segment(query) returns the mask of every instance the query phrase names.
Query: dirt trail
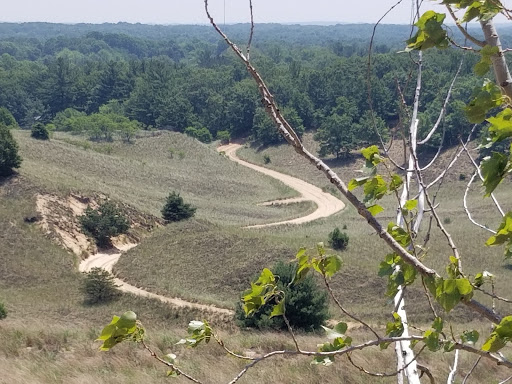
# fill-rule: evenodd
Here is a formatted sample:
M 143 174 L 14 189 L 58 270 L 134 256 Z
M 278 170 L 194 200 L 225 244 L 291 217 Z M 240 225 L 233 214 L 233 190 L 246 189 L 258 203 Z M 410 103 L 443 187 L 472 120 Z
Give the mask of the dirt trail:
M 119 278 L 115 278 L 115 282 L 121 291 L 130 293 L 141 296 L 159 300 L 177 307 L 188 307 L 198 309 L 202 311 L 232 316 L 234 312 L 228 309 L 216 307 L 212 305 L 208 305 L 190 302 L 177 298 L 172 298 L 149 292 L 141 288 L 136 287 L 127 283 Z M 100 268 L 112 272 L 113 267 L 117 262 L 123 253 L 136 246 L 136 244 L 126 244 L 116 247 L 113 251 L 105 253 L 98 253 L 82 261 L 79 266 L 79 272 L 88 272 L 93 268 Z
M 319 188 L 300 179 L 249 163 L 240 159 L 236 155 L 236 151 L 242 146 L 238 144 L 229 144 L 218 148 L 218 152 L 223 152 L 232 160 L 252 169 L 270 176 L 281 181 L 285 184 L 298 191 L 302 196 L 300 197 L 263 203 L 261 205 L 284 204 L 305 201 L 312 201 L 317 205 L 317 209 L 312 213 L 306 216 L 284 221 L 266 224 L 256 225 L 245 227 L 248 228 L 258 228 L 282 225 L 285 224 L 299 224 L 306 223 L 321 218 L 327 217 L 341 211 L 345 206 L 343 202 L 330 194 L 324 192 Z M 177 307 L 186 307 L 195 308 L 207 312 L 231 316 L 235 313 L 231 310 L 217 307 L 212 305 L 208 305 L 190 302 L 177 298 L 172 298 L 161 295 L 155 294 L 129 284 L 120 279 L 116 278 L 115 281 L 121 291 L 127 292 L 141 296 L 159 300 Z M 137 245 L 132 243 L 122 243 L 117 245 L 111 252 L 97 253 L 82 261 L 79 266 L 80 272 L 88 272 L 93 268 L 97 267 L 112 272 L 114 266 L 118 261 L 122 254 Z
M 312 201 L 317 205 L 317 209 L 309 215 L 290 220 L 266 224 L 256 225 L 245 227 L 248 228 L 259 228 L 289 224 L 302 224 L 330 216 L 342 210 L 345 206 L 343 202 L 329 193 L 324 192 L 319 188 L 311 184 L 297 178 L 244 161 L 236 156 L 236 151 L 242 146 L 239 144 L 228 144 L 218 148 L 218 152 L 223 152 L 232 160 L 242 165 L 272 177 L 280 181 L 299 192 L 303 197 L 279 201 L 280 204 L 283 204 L 300 201 Z M 263 204 L 277 204 L 277 201 Z

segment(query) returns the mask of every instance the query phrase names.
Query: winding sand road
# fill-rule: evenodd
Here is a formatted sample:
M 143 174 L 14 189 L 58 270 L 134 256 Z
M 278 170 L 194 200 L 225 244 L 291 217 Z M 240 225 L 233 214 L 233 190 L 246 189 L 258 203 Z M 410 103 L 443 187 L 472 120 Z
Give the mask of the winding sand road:
M 236 155 L 236 151 L 242 146 L 238 144 L 229 144 L 218 148 L 218 152 L 223 152 L 232 160 L 242 165 L 277 179 L 300 193 L 301 197 L 265 203 L 262 204 L 284 204 L 303 201 L 312 201 L 317 205 L 317 209 L 309 215 L 290 220 L 272 223 L 249 226 L 245 228 L 259 228 L 289 224 L 300 224 L 309 222 L 320 218 L 324 218 L 332 215 L 342 210 L 345 206 L 343 202 L 330 194 L 324 192 L 319 188 L 302 180 L 282 173 L 249 163 L 240 159 Z M 141 296 L 159 300 L 177 307 L 188 307 L 197 309 L 208 312 L 231 316 L 235 313 L 231 310 L 210 305 L 195 303 L 186 301 L 179 298 L 172 298 L 152 293 L 129 284 L 120 279 L 116 278 L 115 281 L 121 291 L 132 293 Z M 93 268 L 102 268 L 111 273 L 113 268 L 123 253 L 137 245 L 135 244 L 127 244 L 116 247 L 117 251 L 106 253 L 98 253 L 82 261 L 79 266 L 79 272 L 88 272 Z
M 236 156 L 236 151 L 242 146 L 239 144 L 229 144 L 217 148 L 218 152 L 224 152 L 227 157 L 240 164 L 281 181 L 282 182 L 300 193 L 302 197 L 273 202 L 283 204 L 302 201 L 312 201 L 317 205 L 317 209 L 309 215 L 290 220 L 266 224 L 248 226 L 247 228 L 259 228 L 289 224 L 302 224 L 330 216 L 342 210 L 345 206 L 343 202 L 329 193 L 324 192 L 319 188 L 300 179 L 269 169 L 244 161 Z

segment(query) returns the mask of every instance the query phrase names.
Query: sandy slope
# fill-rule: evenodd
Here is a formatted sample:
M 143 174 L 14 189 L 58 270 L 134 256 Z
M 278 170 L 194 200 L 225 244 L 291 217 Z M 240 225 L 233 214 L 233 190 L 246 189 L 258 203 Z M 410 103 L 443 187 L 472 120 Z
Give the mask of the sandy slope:
M 290 187 L 298 191 L 302 196 L 298 201 L 311 200 L 317 205 L 317 209 L 309 215 L 290 220 L 266 224 L 250 226 L 246 228 L 257 228 L 287 224 L 300 224 L 305 223 L 330 216 L 342 210 L 345 206 L 343 202 L 329 193 L 324 192 L 319 188 L 311 184 L 299 179 L 282 173 L 249 163 L 240 159 L 236 155 L 236 151 L 242 146 L 239 144 L 228 144 L 218 148 L 218 151 L 223 152 L 232 160 L 242 165 L 272 177 L 279 180 Z M 298 199 L 290 199 L 289 202 L 294 202 Z M 286 201 L 280 202 L 285 204 Z
M 218 148 L 218 150 L 223 152 L 232 160 L 252 169 L 270 176 L 281 181 L 285 184 L 298 191 L 302 196 L 297 198 L 265 203 L 263 204 L 283 204 L 302 201 L 312 201 L 317 205 L 317 209 L 312 213 L 306 216 L 290 220 L 260 225 L 254 225 L 246 228 L 257 228 L 281 225 L 286 224 L 299 224 L 309 222 L 321 218 L 327 217 L 340 211 L 345 207 L 344 203 L 330 194 L 324 192 L 319 188 L 302 180 L 262 167 L 246 162 L 236 157 L 236 150 L 241 146 L 238 144 L 229 144 Z M 203 311 L 232 316 L 234 311 L 223 308 L 190 302 L 177 298 L 171 298 L 149 292 L 141 288 L 136 287 L 116 278 L 115 280 L 121 291 L 127 292 L 146 297 L 156 299 L 169 304 L 180 307 L 189 307 L 199 309 Z M 124 244 L 119 245 L 110 252 L 102 253 L 98 253 L 82 261 L 79 266 L 80 272 L 87 272 L 96 267 L 104 269 L 110 272 L 121 256 L 123 252 L 133 248 L 137 244 Z

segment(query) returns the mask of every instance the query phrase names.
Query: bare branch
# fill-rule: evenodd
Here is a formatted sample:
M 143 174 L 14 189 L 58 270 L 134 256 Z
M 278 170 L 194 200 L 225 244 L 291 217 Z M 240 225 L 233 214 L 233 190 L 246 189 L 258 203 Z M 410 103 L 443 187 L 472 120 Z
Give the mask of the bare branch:
M 356 368 L 360 371 L 370 376 L 377 377 L 392 377 L 396 376 L 407 368 L 415 361 L 416 361 L 419 356 L 424 350 L 427 347 L 424 345 L 418 352 L 413 359 L 409 362 L 402 368 L 401 369 L 391 373 L 377 373 L 371 372 L 367 370 L 363 367 L 356 364 L 353 360 L 351 356 L 351 354 L 347 354 L 346 356 L 350 363 Z
M 467 142 L 466 144 L 462 143 L 463 149 L 466 153 L 474 166 L 482 182 L 484 182 L 484 178 L 481 172 L 480 166 L 478 165 L 471 155 L 467 147 Z M 503 218 L 505 215 L 505 213 L 501 207 L 497 199 L 494 194 L 495 193 L 491 193 L 491 198 Z
M 479 356 L 468 373 L 467 373 L 462 382 L 462 384 L 466 384 L 467 382 L 467 381 L 477 366 L 482 358 L 482 356 Z
M 255 358 L 237 354 L 226 347 L 224 343 L 217 334 L 213 333 L 213 336 L 217 343 L 230 355 L 236 358 L 243 360 L 250 360 L 252 361 L 257 359 Z
M 391 146 L 387 149 L 381 134 L 377 128 L 374 111 L 372 97 L 371 73 L 372 65 L 372 53 L 375 35 L 377 27 L 386 16 L 396 7 L 404 1 L 402 0 L 398 0 L 394 5 L 389 8 L 386 12 L 376 23 L 373 28 L 369 46 L 368 54 L 367 73 L 368 102 L 370 110 L 372 121 L 373 126 L 376 133 L 378 135 L 381 147 L 388 157 L 389 159 L 389 149 Z M 400 168 L 397 164 L 396 167 Z M 391 159 L 392 163 L 394 161 Z
M 252 0 L 249 0 L 250 13 L 250 17 L 251 21 L 250 22 L 251 26 L 250 31 L 250 35 L 247 47 L 247 60 L 250 61 L 250 52 L 253 38 L 254 32 L 254 25 L 255 27 L 254 20 L 253 7 Z
M 208 0 L 204 0 L 206 13 L 214 29 L 219 33 L 234 52 L 244 63 L 248 71 L 255 81 L 262 97 L 262 102 L 271 118 L 274 122 L 281 134 L 289 144 L 293 146 L 296 152 L 305 158 L 324 174 L 327 178 L 343 195 L 357 211 L 359 215 L 363 217 L 383 241 L 407 263 L 413 266 L 421 275 L 433 277 L 438 276 L 435 270 L 429 268 L 411 254 L 397 242 L 368 210 L 364 203 L 359 200 L 348 188 L 335 172 L 322 161 L 307 150 L 290 125 L 283 117 L 274 101 L 273 97 L 265 83 L 258 72 L 247 60 L 240 50 L 222 31 L 215 22 L 209 12 L 208 5 Z M 494 313 L 488 308 L 474 300 L 462 302 L 491 321 L 499 323 L 502 317 Z
M 297 351 L 300 351 L 300 349 L 297 338 L 296 337 L 289 321 L 284 312 L 283 315 L 282 315 L 289 332 L 293 340 L 296 347 Z
M 202 382 L 194 378 L 183 371 L 172 363 L 165 360 L 161 358 L 146 344 L 144 340 L 141 341 L 141 342 L 143 346 L 150 354 L 153 357 L 158 361 L 163 364 L 170 368 L 181 376 L 182 376 L 195 383 L 202 384 Z
M 377 339 L 381 338 L 377 332 L 370 326 L 365 322 L 357 317 L 348 312 L 342 305 L 341 303 L 335 295 L 328 281 L 326 276 L 324 274 L 324 282 L 329 293 L 332 298 L 338 307 L 344 314 L 352 319 L 357 322 L 361 324 L 374 334 Z
M 505 384 L 511 380 L 512 380 L 512 376 L 511 376 L 506 379 L 500 382 L 499 384 Z
M 459 350 L 456 350 L 455 353 L 454 361 L 453 366 L 450 371 L 447 381 L 447 384 L 453 384 L 454 382 L 457 370 L 459 357 Z
M 460 62 L 458 69 L 451 83 L 441 110 L 438 118 L 436 122 L 433 127 L 428 134 L 422 141 L 418 141 L 418 145 L 422 145 L 426 143 L 431 139 L 433 135 L 437 130 L 441 122 L 445 115 L 448 104 L 451 98 L 451 96 L 455 83 L 458 78 L 460 72 L 464 61 L 464 56 Z M 438 155 L 436 155 L 429 165 L 423 168 L 422 170 L 427 168 L 434 162 Z M 442 147 L 443 141 L 442 139 L 438 153 Z M 443 129 L 443 139 L 445 135 L 445 129 Z
M 481 228 L 494 234 L 496 234 L 496 232 L 485 225 L 483 225 L 475 221 L 472 216 L 469 210 L 468 204 L 467 203 L 467 199 L 471 185 L 478 174 L 478 171 L 475 171 L 473 175 L 468 183 L 464 194 L 463 201 L 464 209 L 469 220 L 476 226 Z
M 462 150 L 458 151 L 451 161 L 447 166 L 433 181 L 428 184 L 426 188 L 427 190 L 441 180 L 443 180 L 448 171 L 453 167 L 464 151 L 464 149 L 460 149 Z M 477 127 L 477 125 L 475 124 L 469 134 L 467 139 L 466 140 L 466 145 L 471 141 L 473 133 L 474 133 Z
M 481 47 L 485 47 L 485 42 L 477 39 L 471 35 L 463 28 L 453 10 L 450 5 L 447 4 L 446 7 L 451 16 L 460 32 L 469 40 L 475 44 Z

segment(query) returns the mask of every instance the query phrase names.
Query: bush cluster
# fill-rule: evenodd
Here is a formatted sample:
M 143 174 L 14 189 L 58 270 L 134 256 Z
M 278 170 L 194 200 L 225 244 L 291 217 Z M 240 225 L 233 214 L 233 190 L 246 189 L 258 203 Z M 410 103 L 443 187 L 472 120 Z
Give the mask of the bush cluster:
M 18 153 L 18 146 L 11 133 L 9 127 L 2 123 L 0 123 L 0 176 L 7 176 L 13 173 L 13 168 L 19 168 L 22 160 Z
M 272 268 L 272 272 L 279 277 L 278 288 L 284 291 L 285 295 L 285 312 L 291 326 L 295 329 L 301 329 L 307 331 L 317 330 L 328 318 L 328 304 L 326 292 L 318 287 L 312 275 L 309 275 L 299 283 L 289 286 L 295 275 L 296 269 L 296 265 L 287 263 L 280 261 Z M 287 329 L 282 316 L 270 318 L 272 307 L 272 303 L 268 303 L 256 313 L 248 318 L 242 308 L 241 304 L 238 304 L 235 313 L 235 321 L 241 327 L 249 327 L 263 329 L 267 328 L 276 329 Z
M 184 131 L 185 134 L 194 138 L 204 143 L 211 143 L 213 139 L 212 135 L 208 129 L 204 127 L 200 128 L 191 127 L 187 127 Z
M 194 216 L 196 209 L 189 204 L 184 203 L 183 198 L 177 193 L 173 191 L 169 195 L 166 200 L 165 204 L 161 211 L 163 219 L 169 222 L 174 222 L 183 220 Z
M 129 222 L 115 204 L 109 201 L 106 201 L 95 210 L 90 207 L 87 208 L 84 214 L 79 219 L 83 232 L 94 238 L 98 246 L 105 247 L 110 245 L 111 237 L 119 235 L 127 232 L 129 228 Z
M 42 140 L 49 140 L 49 133 L 47 128 L 41 123 L 38 123 L 34 124 L 31 130 L 31 137 L 35 139 Z

